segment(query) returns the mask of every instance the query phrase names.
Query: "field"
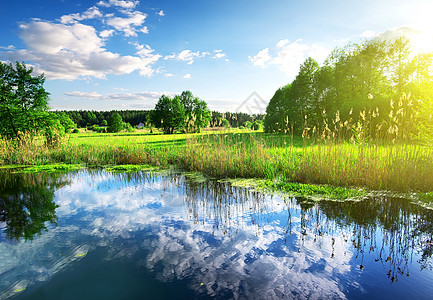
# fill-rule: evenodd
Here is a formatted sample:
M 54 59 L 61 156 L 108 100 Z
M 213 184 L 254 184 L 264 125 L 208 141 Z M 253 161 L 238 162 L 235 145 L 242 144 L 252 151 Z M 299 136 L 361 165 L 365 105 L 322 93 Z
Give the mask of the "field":
M 184 134 L 166 135 L 139 130 L 131 133 L 106 134 L 86 133 L 70 134 L 59 146 L 47 147 L 39 140 L 29 141 L 19 145 L 4 140 L 0 140 L 0 164 L 4 166 L 11 165 L 82 164 L 87 166 L 146 165 L 164 168 L 173 166 L 188 171 L 198 171 L 215 178 L 253 178 L 267 180 L 268 184 L 284 189 L 284 185 L 295 183 L 306 184 L 325 184 L 330 186 L 347 188 L 352 187 L 378 191 L 390 191 L 410 193 L 415 192 L 432 193 L 433 181 L 433 148 L 416 144 L 383 142 L 369 143 L 351 143 L 337 140 L 319 141 L 289 135 L 269 134 L 245 130 L 232 129 L 218 132 L 206 131 L 199 134 Z

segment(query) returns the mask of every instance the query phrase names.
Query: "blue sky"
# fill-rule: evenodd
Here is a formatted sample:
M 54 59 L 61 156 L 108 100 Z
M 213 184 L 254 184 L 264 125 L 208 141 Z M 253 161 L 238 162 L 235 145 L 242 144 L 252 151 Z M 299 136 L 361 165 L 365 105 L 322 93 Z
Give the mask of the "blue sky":
M 36 73 L 45 73 L 47 79 L 45 87 L 51 94 L 50 106 L 54 109 L 85 109 L 100 110 L 123 109 L 151 109 L 163 93 L 173 95 L 188 89 L 207 102 L 212 110 L 235 111 L 254 91 L 267 102 L 278 88 L 292 81 L 296 75 L 300 64 L 310 55 L 321 63 L 335 46 L 344 46 L 348 41 L 359 42 L 367 38 L 382 37 L 391 39 L 403 35 L 411 37 L 417 50 L 433 50 L 433 18 L 429 15 L 433 9 L 433 1 L 374 0 L 360 1 L 242 1 L 178 1 L 148 1 L 98 0 L 94 1 L 42 0 L 3 0 L 0 9 L 0 61 L 24 61 L 33 67 Z M 248 105 L 244 105 L 241 110 L 248 111 Z

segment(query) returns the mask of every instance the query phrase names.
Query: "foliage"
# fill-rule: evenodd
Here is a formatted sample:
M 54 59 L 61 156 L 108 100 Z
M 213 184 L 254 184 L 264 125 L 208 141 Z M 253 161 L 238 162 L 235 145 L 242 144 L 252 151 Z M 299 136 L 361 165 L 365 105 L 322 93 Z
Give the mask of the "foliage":
M 56 118 L 61 122 L 59 123 L 63 126 L 65 133 L 73 132 L 72 131 L 77 128 L 77 124 L 73 122 L 71 118 L 65 113 L 60 113 L 56 115 Z
M 221 127 L 229 128 L 230 127 L 230 123 L 227 119 L 223 118 L 219 121 Z
M 171 134 L 175 133 L 178 130 L 184 128 L 185 114 L 185 110 L 184 106 L 180 100 L 179 95 L 172 98 L 163 94 L 158 101 L 154 109 L 151 113 L 151 120 L 155 127 L 163 129 L 164 133 Z
M 230 125 L 225 127 L 231 127 L 233 128 L 241 126 L 247 127 L 247 121 L 249 125 L 250 124 L 256 120 L 263 120 L 264 116 L 263 114 L 252 114 L 252 115 L 245 113 L 239 112 L 233 113 L 227 112 L 223 113 L 215 111 L 211 111 L 211 117 L 210 126 L 213 127 L 221 127 L 221 120 L 224 119 L 228 120 L 229 124 Z
M 254 121 L 251 125 L 251 129 L 256 131 L 261 129 L 262 127 L 262 122 L 260 121 Z
M 7 64 L 0 62 L 0 135 L 12 139 L 20 139 L 23 135 L 27 133 L 33 136 L 38 133 L 49 125 L 44 120 L 48 113 L 48 99 L 49 93 L 44 90 L 43 85 L 45 80 L 43 75 L 37 76 L 32 76 L 33 68 L 27 69 L 26 64 L 17 62 L 14 67 L 12 64 Z
M 123 123 L 123 129 L 128 132 L 133 132 L 135 131 L 131 124 L 129 123 Z
M 410 53 L 410 45 L 407 40 L 401 39 L 391 42 L 374 39 L 360 44 L 350 44 L 342 48 L 335 49 L 327 59 L 321 68 L 313 59 L 309 58 L 301 65 L 299 73 L 291 84 L 277 90 L 268 105 L 264 128 L 266 132 L 286 132 L 302 133 L 305 127 L 311 127 L 321 128 L 325 124 L 332 125 L 332 118 L 338 114 L 339 118 L 354 123 L 361 122 L 366 113 L 373 117 L 370 121 L 370 127 L 365 129 L 363 133 L 367 136 L 379 136 L 378 130 L 393 130 L 396 114 L 390 116 L 398 100 L 405 98 L 404 105 L 399 105 L 399 129 L 406 138 L 420 137 L 429 132 L 433 125 L 431 116 L 433 81 L 431 76 L 433 69 L 433 54 L 421 54 L 413 57 Z
M 119 132 L 123 130 L 123 122 L 122 118 L 119 113 L 114 113 L 110 118 L 108 122 L 108 126 L 107 131 L 112 133 Z
M 127 110 L 123 111 L 121 110 L 105 111 L 87 111 L 82 110 L 78 111 L 57 111 L 56 114 L 66 113 L 76 125 L 81 128 L 96 125 L 107 126 L 107 120 L 115 113 L 119 113 L 121 116 L 124 122 L 129 123 L 134 127 L 141 123 L 147 124 L 148 129 L 150 124 L 150 111 L 142 110 Z M 208 125 L 211 127 L 220 127 L 219 121 L 223 118 L 227 119 L 230 123 L 230 127 L 234 127 L 245 126 L 246 122 L 252 123 L 256 120 L 263 120 L 264 116 L 263 114 L 255 114 L 251 115 L 246 113 L 239 112 L 233 113 L 228 112 L 224 113 L 213 111 L 209 113 L 210 121 Z M 92 112 L 98 119 L 88 117 L 91 116 L 90 112 Z M 203 129 L 203 126 L 199 127 Z
M 180 95 L 180 99 L 185 109 L 185 131 L 193 133 L 200 132 L 200 129 L 208 126 L 211 119 L 211 115 L 206 102 L 198 98 L 193 96 L 193 94 L 189 91 L 185 91 Z
M 210 111 L 208 110 L 206 102 L 196 97 L 189 91 L 185 91 L 179 96 L 175 96 L 172 98 L 165 95 L 161 96 L 153 111 L 151 112 L 149 120 L 150 120 L 152 124 L 158 128 L 162 128 L 165 133 L 174 133 L 179 130 L 182 130 L 186 132 L 193 133 L 200 132 L 201 128 L 208 126 L 211 119 Z
M 142 122 L 143 124 L 149 114 L 149 111 L 143 110 L 128 110 L 98 111 L 89 111 L 81 110 L 79 111 L 63 111 L 55 112 L 59 114 L 64 113 L 68 115 L 78 127 L 82 128 L 94 125 L 108 126 L 108 121 L 113 114 L 118 113 L 122 118 L 123 122 L 129 123 L 133 126 L 135 126 Z

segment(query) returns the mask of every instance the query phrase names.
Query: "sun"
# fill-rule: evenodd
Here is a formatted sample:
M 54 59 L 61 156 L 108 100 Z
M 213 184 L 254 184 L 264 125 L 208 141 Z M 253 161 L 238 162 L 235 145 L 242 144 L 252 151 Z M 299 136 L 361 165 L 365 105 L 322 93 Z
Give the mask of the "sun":
M 418 29 L 418 33 L 413 35 L 409 37 L 414 47 L 414 53 L 420 53 L 433 52 L 433 18 L 431 13 L 433 10 L 433 1 L 426 1 L 425 5 L 413 6 L 414 10 L 408 13 L 411 17 L 411 22 L 414 28 Z

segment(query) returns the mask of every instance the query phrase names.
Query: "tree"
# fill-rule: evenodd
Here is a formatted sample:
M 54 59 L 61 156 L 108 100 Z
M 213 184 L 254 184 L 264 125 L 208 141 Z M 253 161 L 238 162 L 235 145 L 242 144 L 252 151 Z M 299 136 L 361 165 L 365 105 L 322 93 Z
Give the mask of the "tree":
M 262 122 L 258 121 L 254 121 L 251 126 L 251 129 L 256 131 L 261 129 L 262 125 Z
M 162 128 L 164 132 L 168 134 L 172 134 L 176 131 L 184 128 L 185 116 L 185 109 L 178 95 L 172 98 L 165 95 L 162 95 L 158 101 L 154 109 L 151 114 L 151 119 L 153 124 L 158 128 Z
M 45 81 L 44 75 L 36 76 L 32 76 L 33 68 L 27 69 L 26 64 L 17 62 L 14 67 L 12 64 L 5 64 L 0 61 L 0 135 L 8 138 L 20 140 L 24 134 L 29 134 L 32 136 L 44 129 L 50 124 L 45 122 L 48 112 L 48 105 L 49 93 L 44 89 L 43 85 Z
M 284 87 L 277 90 L 274 95 L 271 99 L 266 109 L 266 115 L 264 121 L 264 130 L 269 133 L 273 132 L 277 132 L 286 133 L 290 129 L 293 124 L 289 122 L 290 102 L 288 96 L 292 87 L 290 83 Z
M 230 123 L 227 119 L 223 118 L 220 120 L 221 127 L 229 128 L 230 127 Z
M 209 125 L 211 118 L 210 112 L 205 101 L 193 96 L 193 94 L 189 91 L 183 91 L 179 98 L 183 105 L 185 109 L 185 128 L 186 132 L 200 132 L 200 129 Z
M 59 113 L 61 114 L 57 114 L 57 118 L 59 119 L 60 123 L 64 128 L 65 133 L 67 133 L 71 132 L 75 129 L 77 128 L 77 124 L 73 122 L 71 118 L 65 113 Z
M 115 112 L 117 113 L 112 114 L 109 119 L 107 131 L 112 133 L 119 132 L 122 130 L 123 130 L 123 122 L 122 118 L 119 113 Z
M 369 126 L 364 132 L 371 136 L 380 135 L 392 126 L 390 117 L 394 108 L 389 104 L 393 101 L 399 105 L 394 112 L 399 114 L 398 128 L 406 130 L 404 136 L 415 136 L 420 129 L 418 124 L 413 124 L 416 119 L 424 123 L 423 132 L 428 132 L 433 126 L 428 126 L 428 122 L 432 123 L 431 112 L 433 105 L 432 91 L 433 87 L 432 73 L 433 67 L 433 53 L 418 55 L 411 59 L 409 44 L 406 40 L 384 41 L 373 39 L 360 44 L 349 44 L 342 48 L 336 48 L 326 60 L 322 68 L 313 59 L 309 58 L 301 66 L 298 74 L 292 83 L 278 90 L 268 104 L 264 124 L 265 132 L 286 132 L 292 125 L 295 132 L 301 133 L 307 121 L 309 127 L 318 128 L 336 125 L 337 120 L 345 120 L 349 125 L 355 123 L 367 114 Z M 391 117 L 395 119 L 395 114 Z

